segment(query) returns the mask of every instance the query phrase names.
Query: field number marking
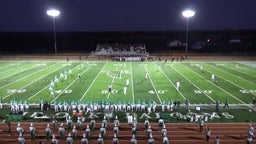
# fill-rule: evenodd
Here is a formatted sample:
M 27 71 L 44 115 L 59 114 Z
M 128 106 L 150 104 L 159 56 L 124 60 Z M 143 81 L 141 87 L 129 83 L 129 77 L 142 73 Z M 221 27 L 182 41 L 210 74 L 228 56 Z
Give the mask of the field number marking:
M 14 93 L 22 93 L 26 92 L 26 89 L 7 89 L 7 93 L 9 94 Z
M 251 94 L 256 93 L 256 90 L 240 90 L 241 93 L 246 94 L 253 93 Z
M 107 90 L 102 90 L 101 93 L 104 94 L 108 94 L 110 92 Z M 111 93 L 114 94 L 118 93 L 118 90 L 111 90 Z
M 210 94 L 214 91 L 212 90 L 194 90 L 194 93 L 199 94 Z
M 167 90 L 159 90 L 155 91 L 153 90 L 149 90 L 148 93 L 152 94 L 156 94 L 156 93 L 160 94 L 164 94 Z
M 68 89 L 63 92 L 66 94 L 68 94 L 72 92 L 72 90 Z M 63 90 L 56 90 L 55 93 L 60 94 L 62 91 Z

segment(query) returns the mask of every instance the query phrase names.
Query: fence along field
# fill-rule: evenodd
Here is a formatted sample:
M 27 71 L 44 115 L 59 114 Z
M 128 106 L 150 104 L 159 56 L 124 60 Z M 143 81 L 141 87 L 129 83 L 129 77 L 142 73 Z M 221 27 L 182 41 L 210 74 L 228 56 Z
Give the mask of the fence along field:
M 106 62 L 84 61 L 0 61 L 0 94 L 2 103 L 9 103 L 14 101 L 19 102 L 27 101 L 30 103 L 37 103 L 42 99 L 52 103 L 59 102 L 101 102 L 124 103 L 150 103 L 154 102 L 158 104 L 179 101 L 183 102 L 188 98 L 190 103 L 203 104 L 207 103 L 211 104 L 218 100 L 223 104 L 228 97 L 230 104 L 247 104 L 252 103 L 252 99 L 256 96 L 256 68 L 246 64 L 246 61 L 202 61 L 164 62 Z M 211 78 L 214 73 L 214 80 Z M 110 84 L 113 87 L 109 88 Z

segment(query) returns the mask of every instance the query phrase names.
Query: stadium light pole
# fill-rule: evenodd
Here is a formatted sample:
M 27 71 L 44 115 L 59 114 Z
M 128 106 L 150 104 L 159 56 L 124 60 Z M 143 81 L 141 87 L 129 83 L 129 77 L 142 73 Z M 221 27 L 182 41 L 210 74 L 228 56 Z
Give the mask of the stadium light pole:
M 57 53 L 57 49 L 56 38 L 56 34 L 55 21 L 55 17 L 59 16 L 60 12 L 61 11 L 54 9 L 50 9 L 52 10 L 47 10 L 47 15 L 51 16 L 53 20 L 53 28 L 54 42 L 54 47 L 55 55 Z
M 185 56 L 187 56 L 188 46 L 188 36 L 189 22 L 189 18 L 194 16 L 195 15 L 195 11 L 191 10 L 184 10 L 182 13 L 183 16 L 187 19 L 186 30 L 186 45 Z

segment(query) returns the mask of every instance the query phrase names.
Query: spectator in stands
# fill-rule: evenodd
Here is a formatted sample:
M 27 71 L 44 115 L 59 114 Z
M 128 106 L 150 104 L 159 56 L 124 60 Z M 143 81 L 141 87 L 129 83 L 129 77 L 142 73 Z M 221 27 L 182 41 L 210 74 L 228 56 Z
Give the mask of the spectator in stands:
M 248 135 L 251 135 L 253 138 L 254 133 L 254 129 L 252 125 L 253 124 L 249 124 L 248 131 Z
M 55 134 L 53 134 L 52 137 L 51 144 L 58 144 L 58 140 L 55 138 Z
M 11 130 L 11 124 L 10 120 L 6 120 L 5 123 L 7 123 L 7 130 L 10 137 L 12 133 Z
M 66 137 L 67 144 L 73 144 L 73 141 L 74 143 L 72 136 L 71 138 L 71 133 L 69 133 L 67 139 Z
M 216 136 L 214 140 L 214 144 L 220 144 L 220 140 L 218 136 Z
M 100 129 L 101 138 L 105 139 L 106 133 L 106 127 L 105 129 L 103 122 L 102 125 Z
M 165 124 L 164 124 L 162 129 L 161 132 L 161 133 L 164 138 L 164 135 L 167 135 L 167 130 L 165 126 Z
M 248 135 L 247 140 L 247 144 L 253 144 L 253 137 L 250 135 Z
M 63 126 L 63 123 L 61 123 L 59 129 L 60 139 L 63 140 L 65 139 L 65 130 Z
M 66 118 L 66 122 L 68 131 L 70 131 L 72 127 L 72 120 L 70 116 L 67 116 Z
M 118 136 L 119 128 L 115 123 L 115 125 L 113 129 L 114 134 L 117 136 Z
M 46 135 L 46 139 L 49 140 L 50 139 L 51 131 L 49 124 L 47 124 L 47 126 L 45 130 Z
M 132 135 L 131 141 L 130 139 L 131 144 L 137 144 L 136 136 L 134 135 Z
M 91 136 L 89 125 L 87 125 L 87 127 L 85 131 L 86 136 L 87 140 L 90 140 L 90 134 Z
M 132 136 L 133 134 L 136 138 L 137 133 L 137 129 L 136 125 L 133 125 L 132 130 Z
M 90 122 L 90 130 L 91 128 L 93 132 L 94 131 L 96 123 L 96 122 L 93 117 Z
M 199 118 L 198 125 L 199 123 L 199 131 L 202 132 L 204 127 L 205 122 L 204 121 L 202 118 Z
M 19 122 L 16 129 L 18 136 L 23 135 L 24 129 L 22 128 L 20 123 Z
M 99 134 L 99 136 L 97 140 L 98 144 L 104 144 L 104 140 L 103 139 L 101 136 L 101 134 Z
M 56 119 L 53 115 L 52 121 L 53 129 L 55 132 L 57 130 L 57 126 L 58 124 Z
M 148 140 L 148 144 L 154 144 L 154 139 L 151 133 Z
M 205 133 L 206 137 L 206 141 L 209 141 L 211 133 L 211 129 L 208 127 L 207 126 Z
M 163 137 L 163 139 L 162 143 L 165 144 L 169 144 L 169 141 L 166 135 Z
M 72 131 L 72 137 L 74 141 L 77 140 L 77 133 L 76 126 L 74 124 Z
M 33 140 L 35 139 L 35 135 L 36 131 L 35 126 L 34 128 L 33 123 L 31 123 L 29 128 L 30 134 L 30 139 Z
M 83 133 L 83 136 L 81 140 L 81 144 L 88 144 L 88 138 L 87 140 L 86 135 L 87 134 Z
M 118 128 L 120 124 L 120 123 L 118 119 L 118 116 L 116 116 L 114 122 L 114 126 L 115 124 Z
M 106 116 L 104 116 L 104 119 L 102 121 L 102 126 L 105 128 L 107 128 L 107 123 Z
M 116 134 L 114 132 L 113 144 L 119 144 L 119 141 Z
M 147 130 L 146 131 L 148 140 L 150 137 L 151 134 L 152 136 L 152 130 L 150 125 L 149 125 Z
M 158 125 L 161 132 L 162 129 L 164 124 L 164 120 L 160 117 L 159 121 L 158 119 Z
M 18 138 L 18 143 L 21 144 L 25 144 L 25 140 L 22 135 L 21 132 Z
M 146 120 L 144 122 L 145 129 L 146 131 L 149 127 L 150 123 L 147 117 Z

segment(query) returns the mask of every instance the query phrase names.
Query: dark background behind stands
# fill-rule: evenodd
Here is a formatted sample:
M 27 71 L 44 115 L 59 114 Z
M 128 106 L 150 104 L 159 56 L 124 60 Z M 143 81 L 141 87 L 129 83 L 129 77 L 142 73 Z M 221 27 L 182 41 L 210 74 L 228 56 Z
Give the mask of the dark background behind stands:
M 80 52 L 89 53 L 95 50 L 98 43 L 144 43 L 148 52 L 171 51 L 169 50 L 180 51 L 185 51 L 185 46 L 181 46 L 171 47 L 167 44 L 175 40 L 185 43 L 185 35 L 186 35 L 185 31 L 179 31 L 167 32 L 162 31 L 158 32 L 56 32 L 57 44 L 57 49 L 58 53 L 64 52 Z M 189 52 L 194 52 L 221 54 L 250 55 L 256 55 L 256 30 L 221 30 L 219 31 L 189 31 L 189 46 L 188 48 Z M 3 54 L 47 54 L 54 53 L 53 40 L 53 32 L 0 32 L 0 53 Z M 193 46 L 197 42 L 202 42 L 203 44 L 199 46 Z M 230 43 L 230 40 L 240 40 L 240 42 Z

